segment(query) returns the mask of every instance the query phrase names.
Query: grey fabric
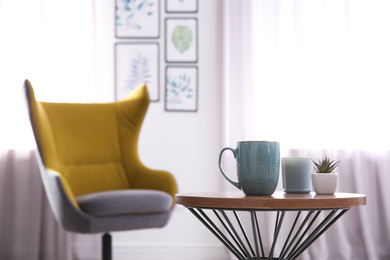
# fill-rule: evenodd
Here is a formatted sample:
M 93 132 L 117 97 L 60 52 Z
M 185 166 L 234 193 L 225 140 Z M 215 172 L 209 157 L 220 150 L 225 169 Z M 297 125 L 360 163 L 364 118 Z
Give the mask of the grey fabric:
M 149 193 L 157 193 L 163 197 L 169 196 L 168 209 L 163 212 L 157 213 L 142 214 L 140 213 L 132 215 L 127 214 L 123 215 L 101 216 L 95 216 L 89 213 L 76 209 L 67 197 L 58 175 L 52 174 L 44 169 L 38 152 L 36 152 L 38 162 L 41 168 L 41 176 L 51 208 L 56 219 L 66 230 L 79 233 L 95 233 L 150 228 L 159 228 L 166 225 L 172 213 L 172 197 L 165 192 L 149 190 L 126 190 L 120 191 L 117 195 L 122 192 L 127 193 L 137 193 L 140 195 L 145 192 Z M 100 196 L 105 193 L 116 193 L 114 192 L 103 192 L 94 194 Z M 163 205 L 159 205 L 158 208 L 164 208 Z M 150 198 L 157 195 L 154 194 L 148 197 Z M 118 205 L 122 203 L 117 201 Z M 85 196 L 80 196 L 79 199 Z
M 93 216 L 114 216 L 119 215 L 150 214 L 163 213 L 169 211 L 173 201 L 172 197 L 168 193 L 155 190 L 133 189 L 129 190 L 120 190 L 101 192 L 89 194 L 77 197 L 76 200 L 83 212 L 84 212 Z
M 172 209 L 166 212 L 155 214 L 147 214 L 125 215 L 121 215 L 101 217 L 92 217 L 91 221 L 90 232 L 94 233 L 129 230 L 135 230 L 149 228 L 161 228 L 165 226 L 168 222 L 170 218 L 173 211 Z

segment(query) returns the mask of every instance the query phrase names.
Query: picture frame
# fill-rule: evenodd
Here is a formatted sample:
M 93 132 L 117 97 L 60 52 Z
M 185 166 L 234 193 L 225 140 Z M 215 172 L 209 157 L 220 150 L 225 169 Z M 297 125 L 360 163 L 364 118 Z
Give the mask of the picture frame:
M 167 63 L 179 62 L 182 63 L 196 63 L 198 60 L 198 22 L 197 18 L 165 18 L 165 59 Z
M 115 0 L 115 32 L 116 38 L 159 38 L 160 34 L 160 0 Z
M 138 86 L 142 84 L 146 84 L 151 102 L 155 102 L 159 101 L 159 43 L 142 43 L 139 42 L 135 43 L 115 43 L 115 100 L 121 100 L 130 93 Z
M 166 0 L 165 7 L 166 5 L 166 12 L 169 13 L 197 13 L 198 11 L 198 0 Z
M 165 110 L 168 111 L 193 112 L 197 112 L 198 108 L 198 66 L 166 66 L 165 95 Z

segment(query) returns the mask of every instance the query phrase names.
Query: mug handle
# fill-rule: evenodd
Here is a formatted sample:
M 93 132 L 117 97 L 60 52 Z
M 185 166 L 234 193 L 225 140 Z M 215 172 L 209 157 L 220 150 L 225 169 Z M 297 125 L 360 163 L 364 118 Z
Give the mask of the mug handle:
M 222 168 L 222 163 L 221 165 L 222 159 L 222 155 L 224 151 L 229 150 L 233 153 L 234 157 L 236 158 L 237 149 L 235 149 L 228 147 L 226 147 L 222 149 L 219 156 L 219 168 L 222 174 L 225 178 L 227 180 L 233 185 L 239 189 L 241 189 L 240 186 L 239 182 L 235 182 L 230 179 L 224 172 Z

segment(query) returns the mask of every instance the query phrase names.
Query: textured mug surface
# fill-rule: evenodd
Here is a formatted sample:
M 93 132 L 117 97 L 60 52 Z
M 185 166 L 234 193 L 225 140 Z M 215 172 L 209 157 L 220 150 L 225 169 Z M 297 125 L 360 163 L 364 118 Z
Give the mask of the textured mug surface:
M 312 158 L 304 157 L 286 157 L 281 159 L 282 166 L 282 170 L 283 188 L 285 192 L 290 193 L 308 193 L 312 191 L 312 184 L 311 175 L 313 171 L 313 163 Z
M 280 148 L 278 142 L 254 141 L 242 142 L 238 142 L 236 149 L 228 147 L 223 148 L 220 153 L 219 160 L 219 167 L 224 177 L 232 184 L 249 196 L 268 196 L 273 194 L 278 184 L 280 167 Z M 237 165 L 237 172 L 238 182 L 232 181 L 223 171 L 221 162 L 223 151 L 230 150 L 234 155 Z

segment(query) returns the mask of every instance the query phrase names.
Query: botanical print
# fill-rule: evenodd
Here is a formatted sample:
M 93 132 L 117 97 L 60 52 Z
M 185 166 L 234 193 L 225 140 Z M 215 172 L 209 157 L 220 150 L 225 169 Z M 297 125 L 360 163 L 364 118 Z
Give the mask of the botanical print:
M 120 37 L 129 38 L 138 38 L 142 37 L 149 38 L 157 38 L 159 35 L 159 13 L 158 0 L 116 0 L 116 36 L 120 38 Z
M 166 98 L 165 102 L 166 110 L 179 111 L 197 111 L 197 67 L 167 67 L 166 72 Z
M 166 21 L 166 62 L 197 62 L 197 18 L 167 18 Z
M 197 12 L 197 0 L 166 0 L 166 10 L 167 12 L 178 13 L 193 13 Z
M 120 43 L 116 45 L 116 97 L 118 101 L 130 93 L 137 87 L 142 84 L 146 84 L 147 85 L 151 101 L 159 101 L 158 81 L 159 77 L 158 72 L 159 67 L 158 62 L 159 57 L 158 50 L 158 44 L 150 43 L 136 43 Z

